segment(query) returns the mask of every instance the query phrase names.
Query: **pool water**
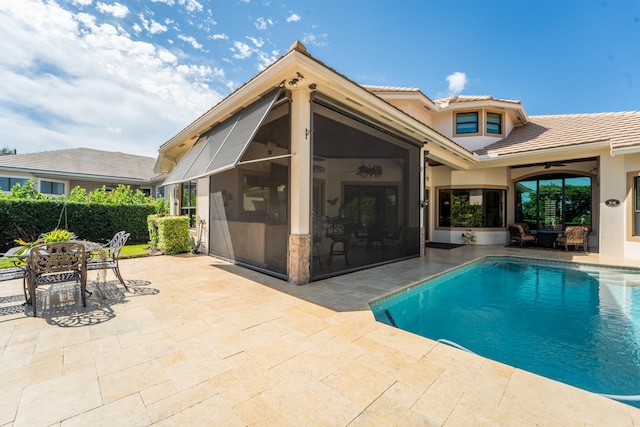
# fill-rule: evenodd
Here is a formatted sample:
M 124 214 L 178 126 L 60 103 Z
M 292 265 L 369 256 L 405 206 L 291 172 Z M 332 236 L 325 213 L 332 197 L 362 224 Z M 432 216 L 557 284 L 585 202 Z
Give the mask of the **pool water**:
M 640 395 L 640 270 L 604 268 L 588 265 L 507 257 L 488 257 L 418 285 L 371 303 L 371 308 L 377 320 L 434 340 L 448 340 L 482 356 L 597 393 L 612 395 Z M 640 402 L 624 401 L 635 406 Z

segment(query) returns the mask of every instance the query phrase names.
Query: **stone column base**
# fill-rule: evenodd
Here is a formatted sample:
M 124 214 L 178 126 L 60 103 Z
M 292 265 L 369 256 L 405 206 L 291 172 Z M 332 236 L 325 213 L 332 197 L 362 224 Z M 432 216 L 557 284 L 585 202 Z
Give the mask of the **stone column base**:
M 424 227 L 420 227 L 420 256 L 425 256 L 426 252 L 425 245 L 426 241 L 425 236 L 425 229 Z
M 290 234 L 289 239 L 289 245 L 288 270 L 289 282 L 295 285 L 302 285 L 310 282 L 310 267 L 311 245 L 311 234 Z

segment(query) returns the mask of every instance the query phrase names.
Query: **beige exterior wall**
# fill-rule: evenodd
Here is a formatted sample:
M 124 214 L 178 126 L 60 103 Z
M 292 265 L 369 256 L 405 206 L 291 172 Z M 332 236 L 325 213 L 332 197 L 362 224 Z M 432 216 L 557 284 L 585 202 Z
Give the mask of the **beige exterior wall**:
M 196 197 L 196 229 L 190 230 L 190 234 L 193 238 L 195 242 L 201 245 L 196 249 L 201 253 L 209 253 L 209 236 L 208 232 L 209 228 L 210 208 L 209 204 L 210 188 L 210 180 L 208 176 L 197 180 Z
M 640 237 L 633 236 L 633 213 L 634 207 L 633 176 L 640 176 L 640 154 L 631 154 L 624 156 L 625 182 L 625 198 L 618 199 L 623 203 L 617 208 L 606 207 L 610 210 L 621 210 L 625 218 L 624 223 L 626 232 L 624 238 L 624 256 L 630 258 L 640 258 Z

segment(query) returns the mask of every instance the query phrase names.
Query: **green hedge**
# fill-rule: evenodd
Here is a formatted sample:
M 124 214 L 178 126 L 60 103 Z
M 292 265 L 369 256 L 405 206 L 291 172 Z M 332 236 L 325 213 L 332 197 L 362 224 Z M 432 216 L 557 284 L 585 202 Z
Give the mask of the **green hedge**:
M 151 247 L 155 249 L 159 249 L 163 254 L 173 254 L 189 252 L 192 250 L 190 243 L 190 237 L 189 232 L 190 220 L 188 216 L 173 216 L 157 215 L 153 214 L 148 216 L 147 221 Z
M 155 213 L 155 208 L 151 205 L 112 205 L 93 203 L 78 203 L 53 200 L 0 199 L 0 252 L 12 246 L 15 235 L 15 226 L 19 227 L 26 231 L 34 231 L 38 234 L 46 233 L 56 228 L 62 228 L 74 232 L 80 239 L 98 242 L 106 242 L 118 231 L 125 230 L 131 234 L 127 243 L 147 243 L 149 239 L 147 220 L 148 215 Z

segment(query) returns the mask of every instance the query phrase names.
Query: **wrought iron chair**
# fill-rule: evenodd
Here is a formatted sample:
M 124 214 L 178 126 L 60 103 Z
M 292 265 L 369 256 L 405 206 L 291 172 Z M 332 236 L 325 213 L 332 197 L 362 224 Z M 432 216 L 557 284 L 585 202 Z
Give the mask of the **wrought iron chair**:
M 334 255 L 344 255 L 345 262 L 349 267 L 349 242 L 351 237 L 353 225 L 351 219 L 338 217 L 337 218 L 333 218 L 330 226 L 325 235 L 332 240 L 327 263 L 330 267 Z M 341 245 L 337 247 L 336 245 Z
M 91 256 L 87 262 L 87 271 L 112 269 L 120 283 L 122 284 L 127 291 L 130 291 L 119 270 L 119 256 L 122 249 L 126 243 L 130 235 L 131 234 L 124 231 L 118 231 L 108 243 L 102 246 L 103 252 L 105 253 L 92 253 Z
M 33 316 L 36 317 L 36 290 L 38 286 L 75 281 L 80 284 L 80 293 L 83 307 L 86 307 L 86 254 L 84 245 L 76 242 L 58 242 L 34 246 L 30 249 L 27 264 L 27 272 L 28 294 L 27 303 L 33 307 Z

